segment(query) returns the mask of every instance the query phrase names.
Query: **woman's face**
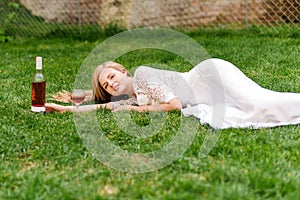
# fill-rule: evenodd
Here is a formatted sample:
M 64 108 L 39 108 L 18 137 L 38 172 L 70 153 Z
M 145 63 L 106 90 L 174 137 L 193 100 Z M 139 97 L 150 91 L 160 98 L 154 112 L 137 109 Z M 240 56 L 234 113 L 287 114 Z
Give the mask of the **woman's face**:
M 123 71 L 119 71 L 115 69 L 111 68 L 107 68 L 100 74 L 99 78 L 99 82 L 102 87 L 110 94 L 114 96 L 118 96 L 123 94 L 127 94 L 127 88 L 129 87 L 129 83 L 128 79 L 130 79 L 131 78 L 127 75 L 127 71 L 124 69 Z

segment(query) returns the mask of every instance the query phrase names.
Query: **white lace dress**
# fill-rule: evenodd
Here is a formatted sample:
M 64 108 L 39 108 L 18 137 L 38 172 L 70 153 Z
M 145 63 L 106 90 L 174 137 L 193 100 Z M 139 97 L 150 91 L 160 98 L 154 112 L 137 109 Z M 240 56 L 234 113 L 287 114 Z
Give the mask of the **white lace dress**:
M 213 128 L 220 129 L 235 127 L 246 127 L 253 128 L 270 127 L 293 124 L 300 124 L 300 93 L 285 93 L 272 91 L 261 87 L 243 74 L 239 69 L 229 62 L 219 59 L 209 59 L 200 63 L 190 71 L 185 73 L 181 73 L 172 71 L 160 70 L 144 66 L 140 67 L 135 71 L 133 84 L 136 95 L 137 104 L 142 105 L 155 105 L 168 102 L 172 99 L 176 97 L 181 100 L 183 107 L 182 112 L 184 116 L 193 116 L 199 118 L 201 124 L 210 124 Z

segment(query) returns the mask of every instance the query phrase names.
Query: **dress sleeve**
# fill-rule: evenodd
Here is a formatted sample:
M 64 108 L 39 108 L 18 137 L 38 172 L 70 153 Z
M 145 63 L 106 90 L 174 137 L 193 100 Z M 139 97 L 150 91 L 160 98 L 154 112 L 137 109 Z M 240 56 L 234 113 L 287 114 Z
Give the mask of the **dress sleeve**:
M 171 88 L 167 87 L 163 80 L 162 81 L 159 77 L 160 70 L 154 69 L 147 67 L 139 67 L 136 71 L 134 75 L 134 80 L 133 84 L 134 88 L 134 91 L 136 95 L 136 100 L 138 105 L 156 105 L 164 103 L 168 103 L 171 100 L 176 97 L 173 90 Z

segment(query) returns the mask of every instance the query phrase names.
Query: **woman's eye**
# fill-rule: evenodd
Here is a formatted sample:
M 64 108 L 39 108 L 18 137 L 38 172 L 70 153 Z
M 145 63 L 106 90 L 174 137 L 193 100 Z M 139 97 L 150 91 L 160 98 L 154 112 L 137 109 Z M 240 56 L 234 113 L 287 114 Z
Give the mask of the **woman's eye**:
M 114 74 L 113 76 L 112 74 L 111 79 L 114 78 Z

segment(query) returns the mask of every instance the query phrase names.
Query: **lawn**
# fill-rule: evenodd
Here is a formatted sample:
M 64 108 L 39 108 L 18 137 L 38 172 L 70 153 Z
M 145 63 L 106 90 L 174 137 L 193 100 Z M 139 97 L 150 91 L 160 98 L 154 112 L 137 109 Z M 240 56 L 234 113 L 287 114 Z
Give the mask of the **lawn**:
M 72 113 L 57 113 L 35 114 L 30 111 L 31 97 L 31 78 L 35 71 L 35 56 L 44 57 L 43 72 L 47 80 L 47 95 L 63 90 L 71 90 L 81 64 L 93 49 L 106 38 L 100 38 L 95 41 L 81 41 L 59 38 L 61 39 L 19 39 L 0 45 L 0 186 L 0 199 L 167 199 L 300 199 L 300 125 L 255 130 L 247 129 L 230 129 L 222 130 L 218 141 L 206 158 L 199 155 L 201 145 L 206 135 L 213 131 L 209 126 L 199 126 L 192 144 L 182 156 L 171 164 L 154 172 L 142 173 L 131 173 L 119 171 L 108 167 L 96 159 L 86 147 L 77 131 Z M 188 34 L 195 40 L 212 56 L 230 61 L 240 68 L 244 73 L 262 86 L 276 91 L 300 92 L 300 39 L 295 35 L 260 34 L 249 31 L 212 31 L 200 30 Z M 127 150 L 141 152 L 161 147 L 173 137 L 172 128 L 178 126 L 178 112 L 168 112 L 168 126 L 159 134 L 148 138 L 136 139 L 119 130 L 112 118 L 110 111 L 98 110 L 97 118 L 103 121 L 108 138 L 116 144 Z M 117 59 L 131 70 L 136 66 L 147 63 L 165 64 L 179 71 L 187 71 L 193 67 L 183 59 L 168 52 L 147 49 L 129 53 Z M 131 113 L 132 117 L 142 126 L 148 123 L 147 114 Z

